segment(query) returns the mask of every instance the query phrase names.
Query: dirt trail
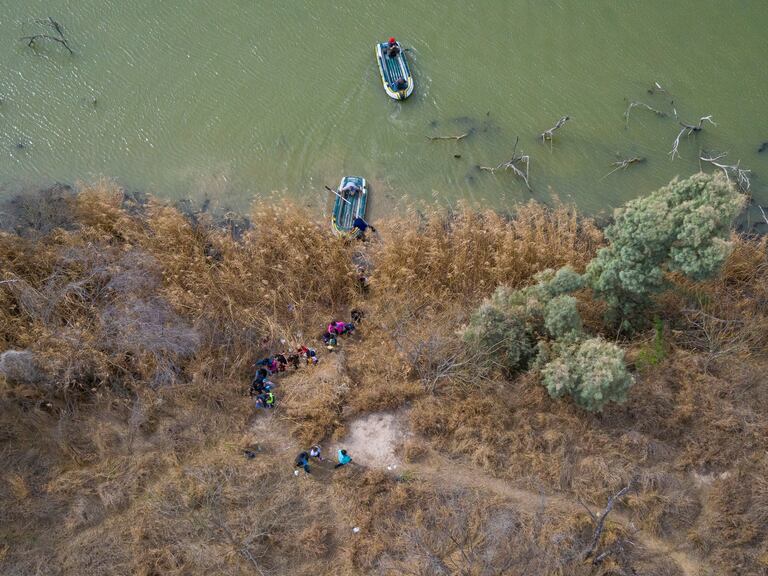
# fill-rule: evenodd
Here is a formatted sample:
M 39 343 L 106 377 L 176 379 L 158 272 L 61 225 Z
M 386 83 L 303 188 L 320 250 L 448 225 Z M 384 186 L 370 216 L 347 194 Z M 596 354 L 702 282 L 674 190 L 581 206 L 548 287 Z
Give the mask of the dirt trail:
M 397 475 L 403 468 L 413 471 L 437 485 L 454 486 L 491 492 L 513 501 L 523 511 L 534 513 L 543 506 L 552 506 L 575 513 L 584 512 L 581 507 L 570 495 L 559 493 L 544 494 L 514 486 L 509 482 L 489 475 L 481 469 L 464 463 L 453 461 L 433 452 L 421 463 L 402 464 L 399 455 L 403 441 L 409 436 L 407 411 L 402 410 L 392 413 L 372 413 L 349 422 L 349 433 L 343 443 L 358 463 L 368 467 L 385 468 Z M 668 543 L 650 534 L 637 531 L 634 538 L 650 552 L 674 560 L 685 576 L 706 576 L 715 572 L 707 569 L 699 559 L 685 551 L 683 547 Z M 611 513 L 610 520 L 621 524 L 632 530 L 636 530 L 629 516 L 615 509 Z
M 439 486 L 450 486 L 493 493 L 514 502 L 523 511 L 534 514 L 543 507 L 555 507 L 575 513 L 583 512 L 583 508 L 569 495 L 560 493 L 545 493 L 517 487 L 505 480 L 491 476 L 481 469 L 459 461 L 450 460 L 432 451 L 419 463 L 402 464 L 399 454 L 402 443 L 410 434 L 407 428 L 407 413 L 403 410 L 393 413 L 377 413 L 369 414 L 349 423 L 349 433 L 342 443 L 332 443 L 327 447 L 326 458 L 333 458 L 336 449 L 343 446 L 349 450 L 356 463 L 366 467 L 388 469 L 395 476 L 406 470 L 416 472 L 419 476 Z M 694 555 L 686 551 L 683 546 L 668 543 L 650 534 L 637 530 L 627 514 L 614 510 L 610 516 L 610 520 L 621 524 L 635 532 L 633 539 L 650 552 L 673 560 L 685 576 L 710 576 L 716 574 Z M 279 438 L 290 439 L 288 432 L 272 413 L 253 420 L 249 431 L 257 437 L 274 436 L 276 429 L 280 431 Z M 314 466 L 313 476 L 320 481 L 330 480 L 333 474 L 332 461 L 326 460 L 322 466 Z M 273 447 L 290 460 L 298 447 L 288 439 Z
M 541 508 L 542 504 L 576 512 L 584 512 L 580 505 L 565 495 L 542 493 L 515 487 L 505 480 L 490 476 L 482 470 L 432 454 L 425 463 L 413 463 L 405 465 L 405 469 L 415 471 L 419 476 L 439 485 L 453 486 L 490 492 L 514 501 L 522 511 L 534 513 Z M 703 562 L 681 548 L 641 531 L 635 533 L 634 539 L 649 551 L 673 559 L 685 576 L 707 576 L 715 573 L 705 567 Z M 614 510 L 609 517 L 611 521 L 620 523 L 628 527 L 634 527 L 631 519 L 625 514 Z

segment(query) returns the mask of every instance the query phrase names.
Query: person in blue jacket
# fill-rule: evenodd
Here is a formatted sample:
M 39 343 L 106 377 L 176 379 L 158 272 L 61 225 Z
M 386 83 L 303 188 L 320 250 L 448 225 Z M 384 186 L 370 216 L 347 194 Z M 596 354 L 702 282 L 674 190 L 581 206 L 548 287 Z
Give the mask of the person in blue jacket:
M 357 229 L 357 238 L 361 240 L 365 240 L 366 236 L 366 232 L 369 228 L 372 232 L 376 233 L 376 228 L 370 225 L 367 221 L 360 217 L 356 217 L 353 221 L 352 225 L 353 229 Z
M 351 462 L 352 458 L 349 455 L 345 449 L 338 449 L 338 463 L 333 468 L 338 468 L 347 464 Z
M 302 452 L 296 457 L 295 468 L 303 468 L 307 474 L 311 473 L 309 463 L 309 456 L 307 452 Z

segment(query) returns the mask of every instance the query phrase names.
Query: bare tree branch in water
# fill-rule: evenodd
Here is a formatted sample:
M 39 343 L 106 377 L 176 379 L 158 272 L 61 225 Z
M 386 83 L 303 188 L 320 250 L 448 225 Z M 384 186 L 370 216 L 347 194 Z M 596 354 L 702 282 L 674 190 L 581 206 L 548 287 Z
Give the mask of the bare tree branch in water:
M 729 181 L 733 178 L 739 188 L 744 192 L 748 192 L 751 186 L 750 177 L 751 170 L 740 168 L 740 160 L 734 165 L 728 165 L 718 162 L 727 156 L 727 153 L 723 153 L 713 157 L 709 157 L 702 155 L 699 157 L 700 161 L 706 162 L 722 170 Z
M 698 124 L 693 125 L 681 122 L 680 125 L 686 128 L 691 133 L 698 132 L 703 129 L 703 123 L 706 121 L 716 127 L 717 125 L 712 119 L 712 114 L 704 117 L 699 118 Z
M 653 85 L 647 90 L 648 94 L 652 95 L 658 92 L 659 93 L 669 94 L 669 92 L 665 89 L 656 81 L 654 81 Z
M 676 156 L 680 157 L 678 150 L 680 139 L 683 135 L 689 136 L 692 134 L 700 132 L 703 128 L 703 123 L 706 121 L 710 123 L 714 126 L 718 126 L 712 119 L 712 115 L 708 115 L 700 118 L 697 124 L 690 124 L 679 122 L 682 128 L 673 143 L 672 150 L 668 153 L 673 161 Z
M 553 127 L 541 133 L 540 135 L 542 142 L 552 140 L 555 131 L 562 127 L 566 122 L 570 120 L 570 116 L 562 116 Z
M 756 204 L 760 211 L 763 218 L 766 223 L 767 225 L 768 223 L 768 216 L 762 206 L 758 204 Z
M 54 41 L 62 45 L 71 55 L 75 55 L 73 51 L 70 47 L 65 36 L 62 28 L 59 23 L 49 16 L 47 19 L 43 20 L 42 19 L 36 20 L 37 23 L 49 27 L 57 36 L 42 33 L 20 38 L 22 40 L 26 40 L 29 47 L 33 47 L 37 39 L 45 39 Z
M 493 173 L 501 169 L 510 170 L 517 176 L 524 181 L 529 191 L 533 191 L 529 183 L 529 173 L 530 157 L 524 154 L 518 155 L 516 154 L 516 150 L 519 139 L 517 136 L 515 143 L 512 156 L 510 160 L 501 163 L 495 167 L 478 166 L 480 170 L 488 171 Z M 522 167 L 526 170 L 523 172 Z
M 673 144 L 672 149 L 669 154 L 672 160 L 674 160 L 676 156 L 679 156 L 678 149 L 681 136 L 686 132 L 686 128 L 683 128 L 678 134 Z
M 427 139 L 431 141 L 442 140 L 454 140 L 459 141 L 468 136 L 470 132 L 467 132 L 457 136 L 427 136 Z
M 631 112 L 633 108 L 637 107 L 641 107 L 647 109 L 655 114 L 660 117 L 666 117 L 669 115 L 667 113 L 652 107 L 645 103 L 637 101 L 631 101 L 628 106 L 624 114 L 625 120 L 625 127 L 628 128 L 629 121 Z
M 602 180 L 606 178 L 615 172 L 619 170 L 623 170 L 631 165 L 645 162 L 645 157 L 636 157 L 629 158 L 617 161 L 611 164 L 616 167 L 600 179 Z

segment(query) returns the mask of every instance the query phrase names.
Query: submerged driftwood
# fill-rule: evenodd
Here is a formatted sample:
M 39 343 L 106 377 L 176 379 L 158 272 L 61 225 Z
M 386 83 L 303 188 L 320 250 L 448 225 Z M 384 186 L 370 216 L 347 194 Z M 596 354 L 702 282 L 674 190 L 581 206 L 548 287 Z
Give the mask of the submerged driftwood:
M 36 41 L 42 39 L 54 41 L 60 44 L 73 56 L 74 52 L 70 47 L 60 24 L 49 16 L 47 19 L 36 20 L 36 22 L 50 28 L 55 35 L 44 33 L 35 34 L 33 35 L 20 38 L 22 40 L 26 40 L 29 47 L 34 47 Z
M 519 139 L 517 136 L 515 143 L 512 156 L 510 160 L 501 163 L 495 167 L 478 166 L 480 170 L 492 172 L 493 173 L 500 169 L 507 170 L 511 170 L 513 173 L 524 181 L 529 191 L 533 191 L 529 183 L 529 176 L 530 156 L 522 154 L 517 156 L 516 150 Z M 523 171 L 521 167 L 524 167 L 525 171 Z

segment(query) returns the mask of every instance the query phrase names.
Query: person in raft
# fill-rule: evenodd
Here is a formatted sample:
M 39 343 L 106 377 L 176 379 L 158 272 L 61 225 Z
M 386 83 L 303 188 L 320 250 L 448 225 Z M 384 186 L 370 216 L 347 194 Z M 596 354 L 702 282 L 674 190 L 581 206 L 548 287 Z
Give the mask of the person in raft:
M 391 37 L 389 40 L 387 50 L 387 56 L 390 58 L 395 58 L 400 54 L 400 49 L 394 37 Z
M 403 77 L 399 77 L 395 82 L 395 88 L 398 90 L 404 90 L 408 87 L 408 83 Z
M 338 463 L 333 468 L 339 468 L 349 463 L 353 460 L 349 455 L 345 449 L 339 449 L 338 452 Z
M 353 182 L 352 181 L 348 181 L 341 190 L 342 194 L 350 196 L 354 196 L 360 191 L 360 187 Z

